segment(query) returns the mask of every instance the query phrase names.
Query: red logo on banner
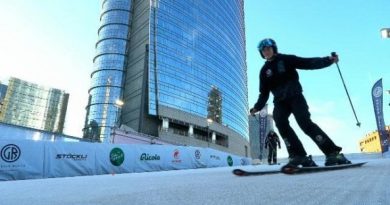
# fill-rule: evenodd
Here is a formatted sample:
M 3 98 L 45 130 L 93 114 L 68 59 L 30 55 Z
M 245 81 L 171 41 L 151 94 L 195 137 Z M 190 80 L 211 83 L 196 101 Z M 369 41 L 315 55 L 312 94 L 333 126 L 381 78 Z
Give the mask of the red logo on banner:
M 176 149 L 174 152 L 174 155 L 173 155 L 175 159 L 179 159 L 180 158 L 180 154 L 179 150 Z
M 173 158 L 175 159 L 171 162 L 176 163 L 181 163 L 182 161 L 180 158 L 180 151 L 177 149 L 175 149 L 173 153 Z

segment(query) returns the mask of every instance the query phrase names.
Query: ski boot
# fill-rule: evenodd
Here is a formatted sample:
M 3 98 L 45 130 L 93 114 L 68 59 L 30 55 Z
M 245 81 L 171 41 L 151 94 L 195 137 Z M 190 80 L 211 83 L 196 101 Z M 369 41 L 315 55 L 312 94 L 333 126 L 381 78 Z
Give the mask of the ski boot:
M 296 172 L 300 167 L 317 167 L 317 164 L 312 160 L 312 156 L 310 155 L 308 156 L 296 156 L 292 158 L 290 158 L 288 163 L 281 168 L 281 171 L 284 173 L 288 174 L 292 174 Z
M 346 164 L 351 164 L 351 160 L 350 162 L 343 154 L 338 152 L 336 152 L 326 155 L 325 167 L 326 166 L 330 166 Z

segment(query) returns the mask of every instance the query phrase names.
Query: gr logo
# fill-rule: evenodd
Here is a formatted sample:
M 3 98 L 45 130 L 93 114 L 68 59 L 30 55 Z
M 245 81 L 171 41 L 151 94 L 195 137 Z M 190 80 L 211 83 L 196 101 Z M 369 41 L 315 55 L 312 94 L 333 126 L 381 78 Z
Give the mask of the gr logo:
M 21 154 L 20 148 L 16 145 L 14 144 L 10 144 L 6 145 L 2 148 L 0 153 L 1 155 L 1 159 L 5 161 L 6 162 L 14 162 L 18 160 Z

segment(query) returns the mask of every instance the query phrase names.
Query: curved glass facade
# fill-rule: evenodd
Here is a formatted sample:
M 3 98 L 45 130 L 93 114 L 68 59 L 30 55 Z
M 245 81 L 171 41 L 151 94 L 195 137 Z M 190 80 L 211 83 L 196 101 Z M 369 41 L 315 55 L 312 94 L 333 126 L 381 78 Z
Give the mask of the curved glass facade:
M 208 114 L 207 110 L 209 101 L 208 94 L 213 88 L 217 88 L 221 93 L 222 107 L 222 124 L 234 130 L 248 140 L 247 97 L 247 77 L 245 44 L 244 7 L 243 0 L 211 0 L 183 1 L 159 0 L 157 8 L 151 4 L 150 23 L 149 88 L 149 114 L 158 115 L 158 110 L 157 106 L 162 105 L 178 109 L 206 118 Z
M 120 109 L 116 102 L 118 100 L 122 100 L 123 90 L 124 73 L 127 62 L 127 55 L 126 50 L 128 42 L 128 36 L 131 20 L 131 11 L 130 13 L 131 4 L 131 0 L 104 0 L 102 3 L 102 11 L 100 19 L 101 25 L 98 31 L 98 41 L 96 45 L 96 56 L 94 59 L 94 70 L 91 75 L 92 81 L 91 87 L 89 93 L 91 97 L 87 108 L 88 112 L 86 122 L 86 126 L 84 129 L 85 136 L 83 137 L 98 139 L 103 142 L 108 142 L 111 130 L 114 125 L 118 121 Z

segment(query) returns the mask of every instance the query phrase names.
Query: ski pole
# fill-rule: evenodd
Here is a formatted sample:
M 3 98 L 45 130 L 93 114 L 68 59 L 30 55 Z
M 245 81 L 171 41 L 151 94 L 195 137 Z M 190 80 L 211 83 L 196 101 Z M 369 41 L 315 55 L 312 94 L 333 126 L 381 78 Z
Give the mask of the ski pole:
M 345 90 L 349 100 L 350 104 L 356 120 L 357 122 L 356 124 L 359 128 L 361 124 L 358 119 L 353 105 L 348 91 L 346 86 L 341 72 L 339 66 L 337 62 L 336 61 L 336 65 L 338 69 L 338 71 L 340 76 Z M 331 55 L 332 57 L 336 57 L 337 56 L 336 52 L 332 52 Z

